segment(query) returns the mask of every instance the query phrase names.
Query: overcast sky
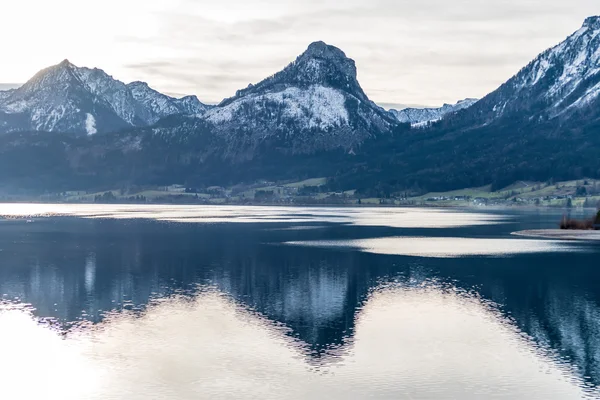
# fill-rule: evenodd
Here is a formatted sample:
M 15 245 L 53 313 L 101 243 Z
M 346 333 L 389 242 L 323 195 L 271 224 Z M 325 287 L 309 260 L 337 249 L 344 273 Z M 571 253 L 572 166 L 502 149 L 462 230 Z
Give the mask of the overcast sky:
M 101 2 L 80 0 L 18 0 L 3 3 L 0 24 L 3 57 L 0 66 L 0 83 L 24 82 L 40 69 L 67 58 L 76 65 L 101 68 L 116 78 L 125 81 L 142 80 L 161 91 L 174 94 L 196 94 L 203 101 L 213 103 L 230 96 L 238 89 L 259 81 L 284 67 L 314 41 L 321 40 L 339 47 L 357 62 L 360 83 L 371 99 L 385 106 L 395 104 L 436 105 L 468 97 L 481 97 L 497 87 L 543 50 L 559 42 L 581 26 L 585 17 L 600 13 L 600 1 L 594 0 L 247 0 L 105 0 Z

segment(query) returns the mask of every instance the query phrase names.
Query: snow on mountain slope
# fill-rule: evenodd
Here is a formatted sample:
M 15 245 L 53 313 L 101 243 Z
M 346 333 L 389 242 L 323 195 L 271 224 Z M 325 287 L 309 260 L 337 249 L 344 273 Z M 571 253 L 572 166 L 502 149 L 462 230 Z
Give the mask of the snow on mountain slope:
M 165 95 L 149 87 L 147 83 L 136 81 L 127 85 L 133 96 L 136 101 L 141 104 L 150 111 L 149 124 L 153 124 L 161 118 L 175 114 L 202 114 L 213 107 L 201 103 L 196 96 L 188 96 L 178 99 Z
M 357 70 L 354 60 L 347 57 L 343 51 L 336 47 L 322 42 L 314 42 L 294 61 L 281 71 L 255 85 L 250 85 L 245 89 L 239 90 L 234 97 L 224 100 L 220 105 L 224 105 L 250 94 L 281 90 L 281 86 L 286 87 L 290 86 L 304 88 L 317 84 L 333 88 L 351 94 L 358 99 L 376 107 L 367 97 L 357 81 Z
M 108 101 L 92 94 L 75 67 L 66 60 L 59 64 L 42 70 L 21 87 L 15 90 L 0 103 L 0 111 L 7 115 L 2 118 L 6 121 L 10 116 L 10 122 L 3 124 L 3 131 L 35 130 L 44 131 L 57 131 L 86 133 L 86 127 L 87 114 L 94 115 L 98 123 L 98 129 L 121 129 L 127 126 L 126 122 L 119 118 Z
M 304 90 L 294 87 L 287 88 L 280 92 L 249 95 L 243 102 L 234 102 L 222 107 L 213 109 L 206 114 L 206 120 L 215 124 L 232 121 L 240 112 L 240 108 L 251 106 L 252 110 L 245 110 L 250 113 L 258 113 L 267 108 L 269 103 L 278 104 L 282 110 L 280 116 L 284 119 L 293 119 L 302 125 L 310 129 L 317 128 L 323 130 L 338 127 L 349 122 L 348 112 L 345 107 L 345 97 L 336 90 L 319 85 L 313 85 Z
M 127 87 L 132 94 L 135 100 L 141 107 L 140 113 L 148 125 L 154 124 L 160 119 L 170 115 L 179 114 L 201 114 L 212 107 L 203 104 L 199 101 L 196 96 L 189 96 L 179 99 L 174 98 L 163 94 L 149 87 L 148 83 L 136 81 L 127 85 Z
M 144 123 L 136 118 L 135 102 L 132 95 L 127 89 L 126 85 L 122 82 L 114 79 L 103 71 L 99 69 L 78 68 L 72 65 L 74 72 L 79 75 L 80 79 L 89 89 L 92 94 L 103 99 L 109 103 L 118 116 L 130 125 L 136 125 Z
M 600 16 L 586 18 L 582 27 L 561 43 L 545 51 L 499 88 L 477 103 L 470 111 L 489 120 L 512 114 L 520 114 L 529 119 L 535 118 L 542 119 L 554 118 L 576 112 L 598 100 L 600 93 Z
M 7 98 L 13 93 L 15 89 L 9 89 L 11 90 L 6 90 L 0 91 L 0 102 Z
M 407 108 L 400 110 L 390 109 L 389 111 L 400 123 L 409 123 L 414 127 L 422 127 L 427 125 L 428 123 L 437 121 L 441 119 L 446 115 L 469 107 L 476 103 L 478 99 L 469 98 L 457 102 L 456 104 L 445 104 L 441 107 L 435 108 Z
M 94 120 L 94 133 L 114 131 L 130 127 L 152 125 L 165 116 L 183 113 L 201 114 L 208 108 L 195 98 L 176 99 L 157 92 L 140 82 L 127 85 L 99 69 L 80 68 L 65 60 L 59 64 L 42 70 L 20 88 L 4 92 L 0 96 L 0 112 L 5 114 L 0 128 L 3 132 L 28 130 L 49 131 L 59 131 L 84 134 L 91 132 L 89 121 Z M 7 122 L 7 114 L 12 114 L 11 122 Z
M 250 85 L 245 89 L 238 91 L 234 97 L 227 99 L 199 118 L 201 125 L 208 124 L 212 133 L 225 142 L 225 154 L 234 158 L 244 153 L 243 157 L 252 157 L 262 144 L 270 143 L 283 151 L 298 153 L 312 153 L 318 151 L 339 148 L 351 151 L 368 137 L 389 131 L 397 122 L 391 115 L 368 99 L 358 82 L 355 63 L 339 49 L 321 42 L 315 42 L 293 62 L 281 71 L 255 85 Z
M 215 107 L 212 105 L 208 105 L 203 103 L 194 95 L 190 95 L 181 98 L 172 100 L 176 106 L 179 110 L 181 114 L 201 114 Z

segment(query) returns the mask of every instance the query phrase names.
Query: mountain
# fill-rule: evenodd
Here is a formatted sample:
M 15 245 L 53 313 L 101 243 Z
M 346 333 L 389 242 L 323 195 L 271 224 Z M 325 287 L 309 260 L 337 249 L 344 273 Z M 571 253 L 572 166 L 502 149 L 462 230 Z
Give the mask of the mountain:
M 293 62 L 281 71 L 255 85 L 250 85 L 196 119 L 182 118 L 181 124 L 172 129 L 170 120 L 168 128 L 157 127 L 160 134 L 181 137 L 200 131 L 205 135 L 207 131 L 224 147 L 218 150 L 226 158 L 236 161 L 248 160 L 270 150 L 294 154 L 309 154 L 317 152 L 338 149 L 351 153 L 367 139 L 390 131 L 397 123 L 387 112 L 368 99 L 357 80 L 357 70 L 354 62 L 339 49 L 321 42 L 314 42 Z
M 469 109 L 473 119 L 485 123 L 501 118 L 516 118 L 520 120 L 548 120 L 557 118 L 562 121 L 574 114 L 584 111 L 597 102 L 600 91 L 600 16 L 586 18 L 582 27 L 561 43 L 545 51 L 499 88 L 485 97 Z
M 194 97 L 176 99 L 162 94 L 152 89 L 146 83 L 136 82 L 127 85 L 98 69 L 80 68 L 65 60 L 59 64 L 42 70 L 20 88 L 0 92 L 0 133 L 15 131 L 37 131 L 60 132 L 91 135 L 100 132 L 112 132 L 129 128 L 154 124 L 160 119 L 173 114 L 205 112 L 209 107 L 201 103 Z
M 568 180 L 600 177 L 600 158 L 597 153 L 600 146 L 600 17 L 595 16 L 586 19 L 581 27 L 561 43 L 543 52 L 501 86 L 470 107 L 447 115 L 424 130 L 404 132 L 398 141 L 374 142 L 362 148 L 368 160 L 364 166 L 351 169 L 337 176 L 340 186 L 355 186 L 359 183 L 373 187 L 386 187 L 386 193 L 409 188 L 416 192 L 440 191 L 493 184 L 493 189 L 500 189 L 520 180 L 529 181 Z
M 141 83 L 134 83 L 121 90 L 119 84 L 98 83 L 107 78 L 99 72 L 81 71 L 68 65 L 44 71 L 22 87 L 0 97 L 0 130 L 8 131 L 18 124 L 41 123 L 40 130 L 56 119 L 55 131 L 72 125 L 85 130 L 86 125 L 106 134 L 88 136 L 14 132 L 0 136 L 0 186 L 41 190 L 65 190 L 179 183 L 191 186 L 227 185 L 260 180 L 296 180 L 322 176 L 328 177 L 327 189 L 338 191 L 356 189 L 359 196 L 378 197 L 492 185 L 496 190 L 518 181 L 559 181 L 589 178 L 600 179 L 600 49 L 600 17 L 592 17 L 562 43 L 544 52 L 493 92 L 468 107 L 469 101 L 461 103 L 437 121 L 424 123 L 423 129 L 413 129 L 370 101 L 358 83 L 355 63 L 339 49 L 321 42 L 312 43 L 294 62 L 269 78 L 241 90 L 217 106 L 190 113 L 199 105 L 196 98 L 184 98 L 178 103 L 164 99 Z M 132 102 L 147 111 L 147 115 L 128 105 Z M 29 110 L 44 110 L 40 118 Z M 115 133 L 114 126 L 120 123 L 124 130 Z M 151 126 L 151 115 L 159 119 Z M 59 106 L 70 107 L 63 114 Z M 180 107 L 188 107 L 183 116 Z
M 400 110 L 390 109 L 389 111 L 400 123 L 408 123 L 415 127 L 422 127 L 427 126 L 428 123 L 438 121 L 448 114 L 470 107 L 478 101 L 477 99 L 468 98 L 457 102 L 456 104 L 445 104 L 441 107 L 433 108 L 407 108 Z
M 129 84 L 127 86 L 137 104 L 141 106 L 139 112 L 142 115 L 146 125 L 151 125 L 168 116 L 178 114 L 202 114 L 213 107 L 201 103 L 196 96 L 188 96 L 178 99 L 162 94 L 151 88 L 144 82 L 137 81 Z

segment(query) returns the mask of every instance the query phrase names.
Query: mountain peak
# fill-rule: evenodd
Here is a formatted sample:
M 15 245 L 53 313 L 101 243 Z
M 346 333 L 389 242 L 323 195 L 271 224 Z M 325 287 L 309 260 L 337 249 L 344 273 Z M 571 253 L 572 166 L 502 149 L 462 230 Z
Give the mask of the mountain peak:
M 141 81 L 134 81 L 130 83 L 126 86 L 133 87 L 138 87 L 149 88 L 149 87 L 148 83 Z
M 81 134 L 91 132 L 90 121 L 94 121 L 96 132 L 116 131 L 125 128 L 152 125 L 162 118 L 177 114 L 198 114 L 204 112 L 208 107 L 195 98 L 182 101 L 160 93 L 149 87 L 147 83 L 138 81 L 127 85 L 97 68 L 76 67 L 67 58 L 61 62 L 41 70 L 18 89 L 2 95 L 0 108 L 3 114 L 16 114 L 12 118 L 17 122 L 10 126 L 0 126 L 6 132 L 24 130 L 69 132 Z
M 59 67 L 74 67 L 74 65 L 67 59 L 65 59 L 59 63 L 58 66 Z
M 305 64 L 313 66 L 309 69 L 315 69 L 317 74 L 322 69 L 317 66 L 323 63 L 333 65 L 338 72 L 345 76 L 350 80 L 356 80 L 357 76 L 357 70 L 354 60 L 348 58 L 342 50 L 334 46 L 329 45 L 322 41 L 318 41 L 310 44 L 305 52 L 298 57 L 295 62 L 296 65 L 301 65 Z
M 591 16 L 587 18 L 586 18 L 584 22 L 583 27 L 585 27 L 596 30 L 600 28 L 600 16 Z
M 315 57 L 327 59 L 345 59 L 347 58 L 344 52 L 335 46 L 329 45 L 322 41 L 317 41 L 312 43 L 311 43 L 301 57 Z
M 322 41 L 318 41 L 310 44 L 305 52 L 300 55 L 291 63 L 281 71 L 255 85 L 249 85 L 246 89 L 238 90 L 233 98 L 222 100 L 221 105 L 226 105 L 239 98 L 251 94 L 256 94 L 283 90 L 289 87 L 296 87 L 302 89 L 306 89 L 316 85 L 336 89 L 352 95 L 361 101 L 370 102 L 357 81 L 357 69 L 354 61 L 346 56 L 344 52 L 335 46 L 329 45 Z
M 575 113 L 582 112 L 600 101 L 600 16 L 587 17 L 582 27 L 570 35 L 562 42 L 544 51 L 496 90 L 489 94 L 472 108 L 473 117 L 477 119 L 483 118 L 489 122 L 508 115 L 530 121 L 536 120 L 543 121 L 559 117 L 564 121 Z

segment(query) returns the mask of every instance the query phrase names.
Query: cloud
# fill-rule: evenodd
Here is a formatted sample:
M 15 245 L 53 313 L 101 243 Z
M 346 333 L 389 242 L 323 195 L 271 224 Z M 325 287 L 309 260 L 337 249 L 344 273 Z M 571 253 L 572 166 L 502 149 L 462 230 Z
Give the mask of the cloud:
M 250 83 L 255 83 L 283 68 L 315 40 L 324 40 L 341 48 L 357 62 L 361 84 L 371 99 L 382 103 L 439 105 L 468 97 L 481 97 L 501 84 L 540 52 L 563 39 L 569 33 L 577 29 L 592 6 L 592 1 L 576 0 L 567 4 L 558 0 L 547 0 L 484 2 L 472 0 L 426 0 L 419 2 L 400 0 L 349 1 L 342 5 L 335 1 L 224 1 L 221 8 L 216 6 L 205 12 L 193 13 L 195 1 L 182 0 L 177 10 L 161 14 L 162 22 L 159 34 L 151 40 L 152 46 L 163 49 L 168 58 L 143 60 L 126 66 L 171 91 L 182 93 L 195 92 L 202 100 L 217 102 Z M 125 40 L 147 45 L 147 40 L 130 36 Z M 239 10 L 230 16 L 220 14 L 225 8 Z
M 0 66 L 0 78 L 6 81 L 27 79 L 20 73 L 33 70 L 30 64 L 39 62 L 37 69 L 67 57 L 77 64 L 102 68 L 125 81 L 142 79 L 163 92 L 195 94 L 204 102 L 217 102 L 234 94 L 236 90 L 259 81 L 283 68 L 315 40 L 322 40 L 339 47 L 357 62 L 360 83 L 374 101 L 385 103 L 438 105 L 467 97 L 481 97 L 501 84 L 542 51 L 559 42 L 580 26 L 584 18 L 598 12 L 597 0 L 502 0 L 496 1 L 462 0 L 345 0 L 221 0 L 217 2 L 205 0 L 108 0 L 112 6 L 98 11 L 115 16 L 110 30 L 94 29 L 106 19 L 98 18 L 75 35 L 68 21 L 87 21 L 84 9 L 65 6 L 75 4 L 75 0 L 55 0 L 36 21 L 36 26 L 57 25 L 62 29 L 47 29 L 48 40 L 60 47 L 38 48 L 38 35 L 11 38 L 7 53 L 21 51 L 23 57 L 12 57 Z M 16 2 L 13 6 L 25 13 L 29 6 Z M 62 5 L 70 10 L 68 17 L 60 13 Z M 2 27 L 8 35 L 17 27 Z

